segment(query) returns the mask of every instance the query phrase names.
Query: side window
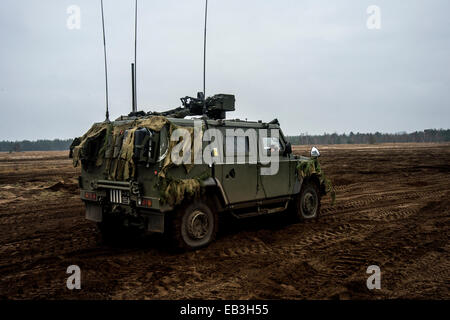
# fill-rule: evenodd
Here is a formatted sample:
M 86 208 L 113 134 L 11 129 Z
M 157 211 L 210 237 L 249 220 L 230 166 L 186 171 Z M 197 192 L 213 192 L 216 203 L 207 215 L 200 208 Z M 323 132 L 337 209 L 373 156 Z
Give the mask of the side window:
M 247 136 L 238 136 L 240 137 L 232 136 L 226 136 L 225 145 L 225 153 L 228 155 L 234 152 L 234 155 L 245 155 L 249 153 L 249 137 Z
M 278 138 L 274 137 L 263 137 L 263 146 L 265 150 L 272 152 L 279 152 L 280 150 L 280 142 Z
M 235 137 L 233 136 L 226 136 L 225 143 L 225 154 L 228 155 L 233 153 L 234 152 L 235 144 L 234 145 Z
M 235 153 L 238 155 L 244 155 L 248 154 L 249 150 L 249 137 L 247 136 L 239 136 L 241 137 L 236 137 L 236 144 Z

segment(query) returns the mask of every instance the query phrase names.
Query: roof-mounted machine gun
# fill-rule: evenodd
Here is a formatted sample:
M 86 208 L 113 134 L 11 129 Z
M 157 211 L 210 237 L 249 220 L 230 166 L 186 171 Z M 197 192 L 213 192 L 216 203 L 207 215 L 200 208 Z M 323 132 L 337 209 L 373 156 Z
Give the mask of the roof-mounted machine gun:
M 195 98 L 187 96 L 180 99 L 183 106 L 163 112 L 148 112 L 147 115 L 160 115 L 175 118 L 183 118 L 187 116 L 198 116 L 205 115 L 211 119 L 225 119 L 227 112 L 235 110 L 235 96 L 228 94 L 218 94 L 204 99 L 203 93 L 199 92 Z M 205 107 L 206 112 L 204 114 L 204 107 Z

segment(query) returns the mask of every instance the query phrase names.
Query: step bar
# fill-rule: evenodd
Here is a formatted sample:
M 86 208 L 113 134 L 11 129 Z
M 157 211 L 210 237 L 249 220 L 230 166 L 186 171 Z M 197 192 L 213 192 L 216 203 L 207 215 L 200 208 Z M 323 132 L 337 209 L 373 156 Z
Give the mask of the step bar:
M 258 216 L 276 213 L 284 211 L 288 208 L 289 201 L 290 200 L 286 201 L 284 206 L 277 207 L 273 208 L 262 208 L 262 209 L 258 207 L 258 211 L 239 214 L 232 212 L 232 214 L 235 218 L 240 219 Z

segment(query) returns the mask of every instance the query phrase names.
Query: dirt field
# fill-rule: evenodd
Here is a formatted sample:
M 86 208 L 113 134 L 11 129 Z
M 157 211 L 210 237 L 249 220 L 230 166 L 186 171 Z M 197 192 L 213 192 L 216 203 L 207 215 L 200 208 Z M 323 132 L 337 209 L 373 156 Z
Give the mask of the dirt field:
M 0 299 L 44 298 L 49 299 L 166 299 L 196 298 L 215 299 L 347 299 L 416 298 L 450 299 L 450 144 L 392 144 L 384 145 L 320 146 L 322 167 L 336 186 L 337 202 L 331 207 L 329 197 L 324 198 L 321 218 L 315 223 L 291 224 L 282 216 L 261 217 L 222 226 L 217 242 L 198 252 L 175 253 L 165 246 L 161 236 L 153 236 L 116 247 L 102 246 L 95 224 L 84 219 L 84 208 L 79 198 L 76 180 L 79 172 L 72 167 L 66 152 L 0 153 Z M 66 288 L 67 267 L 73 264 L 79 265 L 82 273 L 82 289 L 71 291 Z M 368 265 L 378 265 L 382 270 L 381 290 L 369 291 L 366 286 Z M 307 154 L 308 147 L 295 147 L 293 152 Z

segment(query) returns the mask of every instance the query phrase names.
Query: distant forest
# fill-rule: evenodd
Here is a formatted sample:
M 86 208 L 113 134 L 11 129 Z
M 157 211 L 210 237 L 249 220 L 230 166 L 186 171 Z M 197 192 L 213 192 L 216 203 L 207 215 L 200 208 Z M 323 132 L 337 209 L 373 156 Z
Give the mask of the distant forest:
M 56 139 L 52 140 L 44 140 L 30 141 L 26 140 L 20 141 L 0 141 L 0 152 L 9 152 L 32 151 L 49 151 L 64 150 L 68 150 L 73 140 L 74 139 L 59 140 L 61 139 Z
M 422 131 L 418 131 L 411 133 L 402 132 L 393 134 L 381 133 L 359 133 L 339 134 L 335 133 L 331 134 L 325 133 L 321 135 L 308 135 L 307 133 L 296 136 L 287 136 L 286 138 L 294 145 L 309 145 L 314 144 L 318 145 L 325 144 L 369 144 L 393 142 L 450 142 L 450 129 L 430 129 Z M 52 140 L 44 140 L 30 141 L 26 140 L 20 141 L 0 141 L 0 152 L 38 151 L 68 150 L 73 140 L 69 139 L 64 140 L 58 139 Z
M 289 136 L 285 137 L 294 145 L 331 144 L 364 144 L 387 143 L 420 142 L 450 142 L 450 129 L 428 129 L 423 131 L 418 131 L 410 133 L 403 132 L 391 134 L 378 132 L 374 133 L 355 133 L 351 132 L 348 134 L 337 134 L 335 133 L 331 134 L 325 133 L 321 135 L 308 135 L 307 133 L 296 136 Z

